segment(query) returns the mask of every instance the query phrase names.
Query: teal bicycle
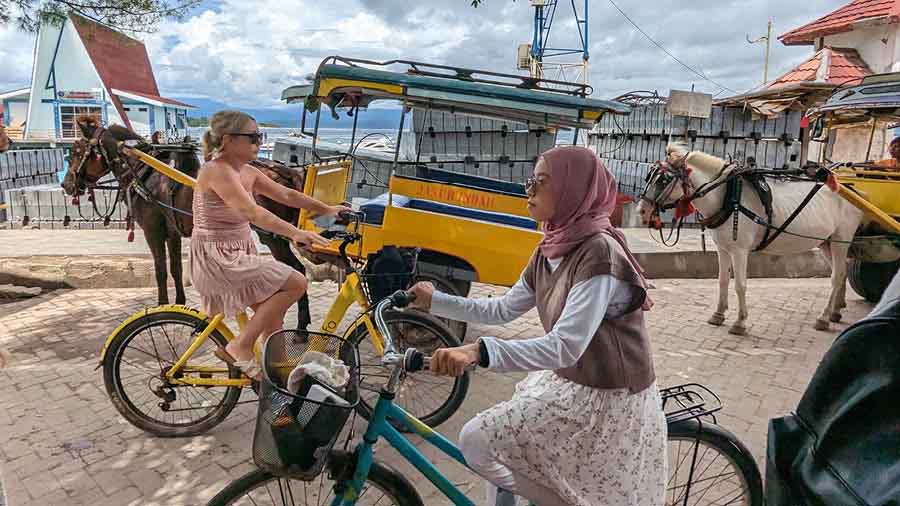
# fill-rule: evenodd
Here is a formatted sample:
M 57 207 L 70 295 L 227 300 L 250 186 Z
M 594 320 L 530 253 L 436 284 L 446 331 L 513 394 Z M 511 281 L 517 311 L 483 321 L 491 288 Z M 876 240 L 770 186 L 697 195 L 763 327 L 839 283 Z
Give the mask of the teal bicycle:
M 232 482 L 209 502 L 207 506 L 372 505 L 423 506 L 424 502 L 408 478 L 373 459 L 373 447 L 383 438 L 456 505 L 474 506 L 477 502 L 465 495 L 397 429 L 397 425 L 419 436 L 465 467 L 463 454 L 452 442 L 393 403 L 402 377 L 428 369 L 430 358 L 411 347 L 399 354 L 383 313 L 406 306 L 413 300 L 410 294 L 400 291 L 376 304 L 373 317 L 386 342 L 382 362 L 388 372 L 361 442 L 351 452 L 332 449 L 358 401 L 358 353 L 354 347 L 337 336 L 312 332 L 282 331 L 269 338 L 264 349 L 262 391 L 253 448 L 257 469 Z M 669 480 L 666 493 L 666 505 L 763 505 L 763 492 L 759 470 L 750 452 L 733 434 L 715 424 L 714 412 L 722 408 L 717 396 L 700 385 L 690 384 L 662 390 L 669 431 Z M 338 389 L 308 376 L 291 388 L 284 379 L 294 364 L 310 350 L 341 359 L 351 369 L 346 385 Z

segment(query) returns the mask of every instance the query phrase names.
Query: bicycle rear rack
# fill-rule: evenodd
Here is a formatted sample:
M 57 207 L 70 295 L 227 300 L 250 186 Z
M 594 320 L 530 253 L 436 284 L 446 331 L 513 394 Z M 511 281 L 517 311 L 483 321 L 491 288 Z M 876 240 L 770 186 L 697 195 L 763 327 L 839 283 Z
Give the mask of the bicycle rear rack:
M 686 420 L 707 416 L 712 416 L 712 421 L 715 422 L 714 413 L 722 409 L 723 405 L 719 397 L 705 386 L 695 383 L 689 383 L 661 389 L 660 393 L 662 398 L 663 409 L 666 415 L 667 423 L 672 424 Z

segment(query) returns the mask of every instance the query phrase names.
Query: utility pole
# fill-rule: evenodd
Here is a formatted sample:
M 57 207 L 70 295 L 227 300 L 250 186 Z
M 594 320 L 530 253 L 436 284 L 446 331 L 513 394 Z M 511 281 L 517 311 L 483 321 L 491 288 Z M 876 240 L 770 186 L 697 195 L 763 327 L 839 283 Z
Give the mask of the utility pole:
M 767 29 L 767 34 L 751 41 L 748 33 L 746 36 L 747 42 L 751 44 L 762 42 L 764 39 L 766 44 L 765 49 L 763 76 L 763 84 L 768 83 L 768 67 L 770 48 L 773 24 L 771 19 L 769 19 Z

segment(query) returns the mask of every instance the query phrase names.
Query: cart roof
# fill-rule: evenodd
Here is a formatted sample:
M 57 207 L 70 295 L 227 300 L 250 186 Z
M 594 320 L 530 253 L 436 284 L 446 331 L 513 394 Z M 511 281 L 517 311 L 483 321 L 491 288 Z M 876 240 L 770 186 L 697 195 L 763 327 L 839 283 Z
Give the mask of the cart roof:
M 629 106 L 619 102 L 579 97 L 579 90 L 587 92 L 589 87 L 574 83 L 560 83 L 520 76 L 403 61 L 377 62 L 331 57 L 321 63 L 312 85 L 293 86 L 284 90 L 281 98 L 289 103 L 301 102 L 311 98 L 335 108 L 356 106 L 365 107 L 372 101 L 380 99 L 404 100 L 411 106 L 523 121 L 535 126 L 591 128 L 605 113 L 630 114 Z M 549 91 L 552 85 L 566 85 L 567 91 Z M 386 67 L 405 66 L 406 72 L 389 71 Z
M 869 121 L 874 117 L 881 121 L 891 122 L 900 120 L 900 72 L 868 76 L 858 85 L 837 90 L 824 105 L 810 110 L 808 114 L 812 117 L 825 117 L 832 122 L 849 124 Z

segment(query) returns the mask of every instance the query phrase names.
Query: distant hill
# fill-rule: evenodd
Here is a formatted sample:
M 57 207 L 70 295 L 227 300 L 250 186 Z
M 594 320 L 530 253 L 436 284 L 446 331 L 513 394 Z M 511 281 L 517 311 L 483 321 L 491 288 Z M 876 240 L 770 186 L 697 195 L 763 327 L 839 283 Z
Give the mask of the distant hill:
M 255 108 L 235 107 L 211 99 L 173 96 L 173 98 L 187 103 L 196 106 L 197 110 L 187 112 L 190 118 L 211 117 L 215 112 L 226 109 L 238 109 L 251 115 L 259 122 L 278 125 L 287 128 L 296 128 L 300 126 L 301 105 L 289 105 L 267 108 Z M 358 126 L 362 128 L 396 128 L 399 123 L 400 108 L 395 109 L 371 109 L 367 111 L 361 111 Z M 352 119 L 342 112 L 340 120 L 335 120 L 331 117 L 330 110 L 326 106 L 321 113 L 320 126 L 331 128 L 338 127 L 352 127 Z M 315 115 L 311 114 L 307 116 L 308 128 L 312 128 Z

